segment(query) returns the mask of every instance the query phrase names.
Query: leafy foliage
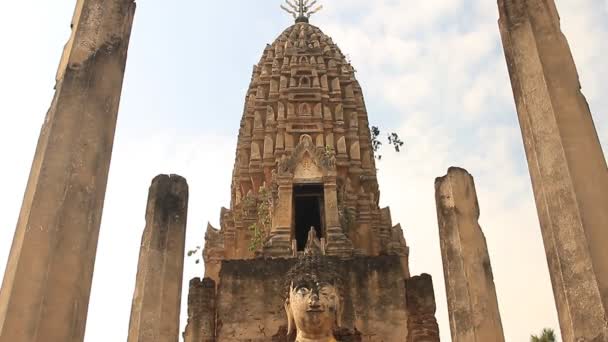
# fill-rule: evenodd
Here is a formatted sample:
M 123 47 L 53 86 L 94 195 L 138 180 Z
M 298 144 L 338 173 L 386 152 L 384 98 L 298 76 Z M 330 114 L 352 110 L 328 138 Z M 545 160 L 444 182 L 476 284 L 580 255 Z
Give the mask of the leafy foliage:
M 268 230 L 270 232 L 271 219 L 272 197 L 272 193 L 265 187 L 261 187 L 259 193 L 258 192 L 256 214 L 257 212 L 257 221 L 248 227 L 252 234 L 248 249 L 252 252 L 255 252 L 261 248 L 266 238 Z
M 372 148 L 377 159 L 381 161 L 382 155 L 377 153 L 381 148 L 383 144 L 379 139 L 381 133 L 380 129 L 376 126 L 371 126 L 371 138 Z M 396 152 L 400 152 L 405 144 L 400 138 L 398 134 L 394 132 L 392 132 L 387 135 L 388 140 L 388 144 L 393 146 Z
M 198 264 L 200 263 L 200 258 L 201 248 L 200 246 L 196 246 L 196 248 L 191 250 L 188 250 L 187 252 L 187 256 L 190 257 L 195 257 L 195 263 Z
M 535 335 L 531 335 L 530 342 L 557 342 L 557 341 L 554 330 L 549 328 L 545 328 L 539 336 Z

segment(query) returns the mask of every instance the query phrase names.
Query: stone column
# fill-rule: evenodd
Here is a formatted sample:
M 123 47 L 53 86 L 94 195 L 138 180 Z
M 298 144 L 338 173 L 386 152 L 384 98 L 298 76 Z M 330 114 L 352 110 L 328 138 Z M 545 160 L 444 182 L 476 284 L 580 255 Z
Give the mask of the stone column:
M 560 28 L 559 17 L 553 0 L 499 0 L 499 24 L 529 167 L 559 316 L 563 339 L 569 341 L 602 339 L 608 341 L 608 325 L 606 317 L 608 301 L 608 176 L 606 163 L 588 105 L 580 90 L 578 76 L 569 46 Z
M 492 271 L 485 238 L 478 221 L 480 212 L 473 178 L 466 170 L 458 168 L 450 168 L 446 176 L 435 181 L 437 212 L 442 256 L 452 339 L 455 342 L 466 342 L 505 341 L 498 305 Z
M 337 176 L 333 171 L 332 173 L 324 177 L 324 208 L 325 212 L 326 246 L 326 252 L 328 255 L 342 257 L 350 257 L 353 253 L 353 244 L 344 233 L 339 219 L 337 193 Z
M 424 275 L 412 277 L 406 280 L 406 302 L 408 313 L 408 331 L 407 342 L 440 342 L 439 327 L 435 317 L 436 307 L 432 278 L 429 274 L 422 274 Z
M 272 229 L 269 240 L 264 247 L 264 254 L 268 256 L 277 257 L 287 257 L 292 256 L 295 251 L 292 250 L 292 239 L 293 197 L 293 184 L 292 177 L 288 175 L 278 175 L 278 181 L 279 189 L 278 200 L 273 217 L 272 224 Z
M 183 337 L 185 342 L 215 342 L 216 320 L 216 285 L 215 281 L 209 278 L 202 279 L 197 278 L 190 280 L 190 290 L 188 300 L 188 322 Z
M 174 342 L 178 340 L 179 334 L 179 319 L 184 260 L 188 198 L 188 186 L 185 179 L 176 175 L 158 175 L 152 182 L 149 192 L 146 213 L 146 224 L 142 238 L 135 289 L 133 299 L 129 331 L 128 342 Z
M 66 45 L 57 74 L 56 92 L 42 127 L 19 217 L 0 293 L 0 342 L 74 342 L 83 341 L 100 224 L 129 41 L 135 8 L 134 0 L 78 0 L 72 24 L 72 36 Z

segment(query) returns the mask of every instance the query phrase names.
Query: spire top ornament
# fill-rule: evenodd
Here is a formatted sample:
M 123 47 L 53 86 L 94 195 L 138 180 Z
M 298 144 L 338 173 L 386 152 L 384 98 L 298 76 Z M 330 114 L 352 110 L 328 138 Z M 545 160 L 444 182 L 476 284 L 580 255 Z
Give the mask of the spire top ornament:
M 320 11 L 323 7 L 322 5 L 315 6 L 319 0 L 284 0 L 287 6 L 283 5 L 280 6 L 282 9 L 292 15 L 297 23 L 300 22 L 304 22 L 308 23 L 311 15 L 316 13 Z

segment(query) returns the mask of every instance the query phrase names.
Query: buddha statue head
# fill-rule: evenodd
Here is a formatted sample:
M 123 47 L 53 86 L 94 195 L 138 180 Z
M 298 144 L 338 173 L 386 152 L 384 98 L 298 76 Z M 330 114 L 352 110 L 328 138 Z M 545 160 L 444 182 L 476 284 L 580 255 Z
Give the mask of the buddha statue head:
M 341 319 L 341 301 L 340 290 L 342 283 L 341 278 L 335 266 L 328 258 L 318 255 L 308 255 L 299 259 L 296 265 L 289 271 L 286 281 L 286 293 L 285 308 L 288 319 L 288 336 L 296 330 L 296 342 L 327 342 L 336 341 L 333 332 L 340 327 Z

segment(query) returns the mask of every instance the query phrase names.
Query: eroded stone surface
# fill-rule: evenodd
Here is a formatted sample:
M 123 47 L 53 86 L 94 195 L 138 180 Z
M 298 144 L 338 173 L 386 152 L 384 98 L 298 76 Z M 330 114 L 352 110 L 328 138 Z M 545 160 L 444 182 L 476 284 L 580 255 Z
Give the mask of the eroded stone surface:
M 569 46 L 560 28 L 559 16 L 553 0 L 498 0 L 500 17 L 499 24 L 533 186 L 563 339 L 567 341 L 608 341 L 608 326 L 606 311 L 608 304 L 608 224 L 608 176 L 606 163 L 588 105 L 580 90 L 581 86 Z
M 439 342 L 439 327 L 435 317 L 436 307 L 435 299 L 434 295 L 432 277 L 426 273 L 422 275 L 412 277 L 406 280 L 406 298 L 408 314 L 408 331 L 407 342 Z
M 215 341 L 216 325 L 216 283 L 210 278 L 206 278 L 202 280 L 199 278 L 195 278 L 190 281 L 188 304 L 188 322 L 183 337 L 185 342 L 211 342 Z
M 466 170 L 458 168 L 450 168 L 447 175 L 436 180 L 435 185 L 438 223 L 450 322 L 452 342 L 465 342 L 504 341 L 504 336 L 489 256 L 485 237 L 478 222 L 480 212 L 473 178 Z
M 188 201 L 188 186 L 185 179 L 176 175 L 158 175 L 152 182 L 149 192 L 146 214 L 146 224 L 142 237 L 136 282 L 132 306 L 128 342 L 174 342 L 178 340 L 179 330 L 181 296 L 184 260 Z
M 96 249 L 114 136 L 116 121 L 135 6 L 133 0 L 80 0 L 77 4 L 73 22 L 72 37 L 66 47 L 58 73 L 55 95 L 42 127 L 0 293 L 0 342 L 82 342 L 84 335 Z

